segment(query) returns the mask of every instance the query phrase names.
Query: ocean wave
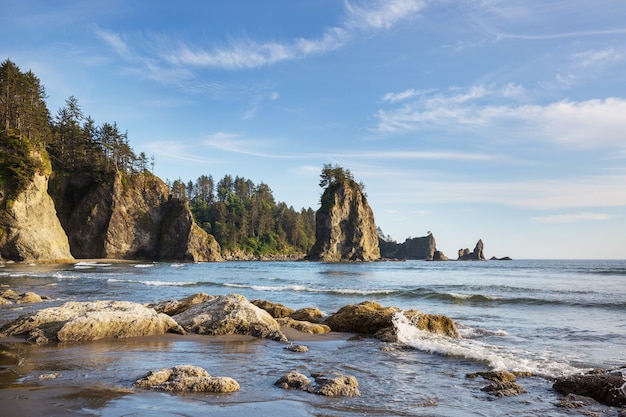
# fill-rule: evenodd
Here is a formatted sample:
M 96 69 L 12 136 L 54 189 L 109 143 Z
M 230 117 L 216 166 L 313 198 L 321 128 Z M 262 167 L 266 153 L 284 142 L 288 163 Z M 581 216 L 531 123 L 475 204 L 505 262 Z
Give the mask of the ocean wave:
M 88 262 L 90 261 L 82 261 L 74 264 L 74 269 L 90 269 L 100 267 L 109 267 L 113 265 L 110 263 Z
M 271 286 L 242 284 L 224 283 L 224 287 L 229 287 L 247 289 L 264 292 L 283 292 L 287 291 L 332 294 L 347 295 L 357 295 L 361 296 L 366 295 L 377 295 L 381 294 L 383 295 L 396 293 L 396 290 L 364 290 L 345 288 L 314 288 L 302 285 L 298 285 L 294 284 L 288 285 Z
M 456 339 L 420 330 L 411 324 L 409 320 L 401 313 L 395 313 L 393 321 L 398 333 L 398 341 L 419 351 L 446 356 L 455 356 L 487 364 L 494 370 L 502 370 L 526 372 L 530 372 L 534 375 L 553 378 L 583 371 L 566 363 L 550 358 L 548 352 L 532 352 L 521 349 L 490 344 L 474 339 Z
M 151 268 L 155 266 L 155 264 L 135 264 L 134 267 L 137 268 Z

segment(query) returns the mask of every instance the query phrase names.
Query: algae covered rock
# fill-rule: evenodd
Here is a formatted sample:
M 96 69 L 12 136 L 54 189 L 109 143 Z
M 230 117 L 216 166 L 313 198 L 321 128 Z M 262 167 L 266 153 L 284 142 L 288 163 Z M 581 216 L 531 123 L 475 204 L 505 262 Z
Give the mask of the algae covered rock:
M 240 390 L 240 384 L 234 379 L 227 377 L 213 377 L 204 369 L 200 367 L 189 365 L 182 365 L 150 372 L 136 381 L 133 385 L 133 387 L 160 391 L 177 392 L 195 392 L 228 393 Z

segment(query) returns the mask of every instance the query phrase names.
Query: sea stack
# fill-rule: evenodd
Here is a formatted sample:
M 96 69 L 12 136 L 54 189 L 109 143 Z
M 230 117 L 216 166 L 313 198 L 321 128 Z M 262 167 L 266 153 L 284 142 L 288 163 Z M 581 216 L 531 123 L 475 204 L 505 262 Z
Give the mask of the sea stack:
M 308 259 L 328 262 L 357 261 L 372 261 L 380 259 L 380 251 L 373 212 L 363 191 L 363 185 L 355 182 L 349 170 L 336 166 L 325 165 L 322 172 L 320 186 L 326 187 L 321 199 L 321 207 L 316 213 L 316 241 L 309 255 Z

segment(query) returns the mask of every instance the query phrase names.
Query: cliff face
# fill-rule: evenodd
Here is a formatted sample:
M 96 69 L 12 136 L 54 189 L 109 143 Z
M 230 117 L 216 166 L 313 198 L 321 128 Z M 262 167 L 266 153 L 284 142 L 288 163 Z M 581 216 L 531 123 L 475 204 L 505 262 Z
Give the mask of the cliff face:
M 102 185 L 86 177 L 64 177 L 59 179 L 55 185 L 53 194 L 59 208 L 61 222 L 67 233 L 73 255 L 78 258 L 101 258 L 212 261 L 221 260 L 220 249 L 215 239 L 195 224 L 190 211 L 186 203 L 170 197 L 170 191 L 166 184 L 157 177 L 149 174 L 123 175 L 118 173 L 108 185 Z
M 322 207 L 316 212 L 316 241 L 309 255 L 309 259 L 329 262 L 352 261 L 372 261 L 381 258 L 373 212 L 359 186 L 353 181 L 346 181 L 327 188 L 322 197 Z
M 63 261 L 72 260 L 68 239 L 58 219 L 53 201 L 48 194 L 48 178 L 46 174 L 36 173 L 25 190 L 19 193 L 14 200 L 6 205 L 6 209 L 0 213 L 0 258 L 5 260 L 20 261 Z M 5 206 L 4 192 L 0 192 L 0 202 Z
M 394 242 L 388 242 L 381 239 L 380 246 L 381 256 L 385 258 L 395 259 L 418 260 L 436 260 L 435 253 L 437 252 L 435 239 L 431 233 L 427 236 L 408 239 L 403 243 L 399 244 Z

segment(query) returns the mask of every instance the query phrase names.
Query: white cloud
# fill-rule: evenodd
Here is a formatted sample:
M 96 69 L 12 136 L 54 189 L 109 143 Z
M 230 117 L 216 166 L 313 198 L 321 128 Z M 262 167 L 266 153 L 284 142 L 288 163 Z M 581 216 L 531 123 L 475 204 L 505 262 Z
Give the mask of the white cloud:
M 413 18 L 425 5 L 425 1 L 417 0 L 377 0 L 359 5 L 345 2 L 345 15 L 340 25 L 323 29 L 321 35 L 316 38 L 296 38 L 282 42 L 266 42 L 245 38 L 236 39 L 225 45 L 209 47 L 183 42 L 177 43 L 162 36 L 152 36 L 152 41 L 141 40 L 145 44 L 151 44 L 146 49 L 147 57 L 133 58 L 134 62 L 146 60 L 148 55 L 155 66 L 160 68 L 166 65 L 188 67 L 214 68 L 229 70 L 248 69 L 269 66 L 281 62 L 306 58 L 311 55 L 321 54 L 338 49 L 361 33 L 370 33 L 388 29 L 402 20 Z M 129 59 L 128 42 L 123 39 L 124 36 L 96 28 L 95 33 L 120 56 Z
M 601 221 L 608 220 L 612 218 L 609 214 L 603 213 L 579 212 L 581 213 L 561 214 L 550 215 L 546 216 L 534 217 L 532 219 L 534 222 L 547 224 L 554 223 L 574 223 L 584 221 Z
M 603 48 L 605 49 L 583 51 L 583 52 L 575 53 L 572 57 L 579 65 L 583 67 L 587 67 L 591 66 L 608 61 L 616 61 L 620 59 L 621 55 L 612 48 Z
M 520 105 L 507 99 L 514 95 L 521 95 L 524 89 L 508 85 L 501 89 L 488 88 L 483 86 L 472 87 L 466 91 L 452 91 L 447 95 L 439 94 L 431 96 L 425 96 L 390 110 L 379 110 L 375 115 L 378 121 L 375 131 L 382 133 L 402 133 L 416 131 L 431 127 L 448 130 L 451 126 L 455 129 L 473 129 L 479 125 L 485 137 L 493 136 L 495 132 L 507 129 L 509 137 L 515 137 L 516 131 L 520 139 L 534 138 L 538 140 L 548 140 L 579 149 L 603 147 L 623 148 L 626 144 L 626 100 L 621 98 L 594 99 L 583 101 L 573 101 L 565 100 L 543 105 Z

